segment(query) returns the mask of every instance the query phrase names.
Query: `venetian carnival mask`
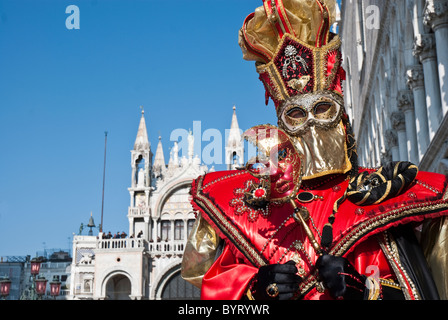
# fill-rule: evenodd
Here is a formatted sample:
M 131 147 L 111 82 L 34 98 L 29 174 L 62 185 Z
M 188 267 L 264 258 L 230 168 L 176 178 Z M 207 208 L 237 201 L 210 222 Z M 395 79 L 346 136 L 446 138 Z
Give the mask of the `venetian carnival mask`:
M 244 134 L 244 138 L 256 146 L 257 154 L 248 161 L 246 168 L 251 174 L 260 179 L 260 183 L 254 185 L 246 196 L 246 201 L 250 204 L 258 206 L 264 206 L 268 201 L 272 203 L 280 203 L 285 202 L 296 195 L 301 183 L 301 160 L 298 152 L 286 133 L 274 126 L 266 125 L 260 125 L 247 130 Z
M 341 41 L 339 36 L 329 31 L 335 20 L 335 0 L 263 0 L 263 5 L 245 19 L 239 34 L 239 43 L 242 50 L 244 59 L 256 61 L 256 70 L 266 90 L 266 104 L 271 98 L 274 103 L 278 119 L 279 128 L 286 132 L 296 149 L 303 157 L 303 180 L 311 179 L 334 173 L 347 173 L 352 167 L 350 158 L 354 153 L 354 140 L 347 128 L 349 127 L 348 118 L 343 107 L 342 82 L 345 78 L 345 72 L 342 67 Z
M 296 148 L 303 156 L 303 169 L 304 179 L 309 179 L 328 174 L 339 173 L 344 173 L 351 169 L 351 164 L 348 157 L 346 137 L 347 137 L 346 129 L 341 120 L 343 105 L 342 97 L 330 91 L 322 91 L 320 92 L 303 94 L 294 96 L 286 100 L 278 109 L 278 119 L 279 127 L 285 130 L 290 136 Z
M 341 97 L 329 91 L 322 91 L 322 92 L 302 94 L 294 96 L 287 100 L 280 106 L 278 114 L 279 122 L 280 127 L 292 136 L 299 136 L 306 132 L 312 126 L 319 127 L 323 129 L 330 129 L 336 127 L 340 120 L 341 119 L 342 101 Z

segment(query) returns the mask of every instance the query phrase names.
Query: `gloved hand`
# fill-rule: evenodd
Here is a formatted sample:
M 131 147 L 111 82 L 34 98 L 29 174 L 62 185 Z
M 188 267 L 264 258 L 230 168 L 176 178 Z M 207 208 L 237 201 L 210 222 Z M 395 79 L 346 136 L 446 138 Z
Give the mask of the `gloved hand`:
M 256 276 L 256 281 L 254 287 L 255 291 L 253 294 L 256 300 L 276 299 L 277 300 L 290 300 L 298 290 L 300 282 L 303 281 L 301 277 L 297 275 L 298 271 L 294 261 L 289 261 L 284 264 L 277 264 L 267 265 L 260 268 Z
M 368 291 L 365 284 L 366 278 L 365 276 L 361 276 L 348 261 L 348 260 L 342 257 L 337 257 L 329 254 L 325 254 L 318 258 L 316 265 L 320 278 L 324 284 L 325 288 L 329 290 L 331 296 L 336 299 L 364 299 Z

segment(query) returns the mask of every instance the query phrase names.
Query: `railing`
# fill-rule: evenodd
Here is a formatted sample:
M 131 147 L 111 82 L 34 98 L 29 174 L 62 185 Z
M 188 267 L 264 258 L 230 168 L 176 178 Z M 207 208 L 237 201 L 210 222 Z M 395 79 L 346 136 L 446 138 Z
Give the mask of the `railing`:
M 150 253 L 155 255 L 170 254 L 182 254 L 185 248 L 185 241 L 183 240 L 176 240 L 172 241 L 167 241 L 149 242 L 149 247 L 148 249 Z
M 132 249 L 139 248 L 148 249 L 148 243 L 145 239 L 126 238 L 120 239 L 122 238 L 118 239 L 103 239 L 98 241 L 97 244 L 97 249 Z
M 185 247 L 185 240 L 163 241 L 149 242 L 143 239 L 135 238 L 126 238 L 122 239 L 106 239 L 98 240 L 97 245 L 97 249 L 104 250 L 123 250 L 141 248 L 147 250 L 149 254 L 156 256 L 167 255 L 179 255 L 183 254 Z
M 138 208 L 129 208 L 129 215 L 132 216 L 140 216 L 149 215 L 149 208 L 140 208 L 136 207 Z

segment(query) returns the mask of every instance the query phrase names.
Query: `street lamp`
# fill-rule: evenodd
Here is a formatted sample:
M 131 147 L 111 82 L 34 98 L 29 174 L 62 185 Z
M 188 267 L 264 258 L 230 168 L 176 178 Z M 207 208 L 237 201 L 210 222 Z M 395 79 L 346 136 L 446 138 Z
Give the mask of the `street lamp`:
M 35 257 L 37 258 L 33 258 L 30 262 L 31 268 L 30 272 L 31 274 L 31 289 L 28 295 L 28 299 L 34 300 L 41 299 L 42 295 L 45 295 L 47 281 L 44 277 L 40 276 L 38 276 L 40 271 L 41 265 L 43 258 L 41 257 Z M 26 299 L 26 295 L 21 298 Z
M 31 275 L 35 276 L 39 274 L 41 263 L 41 259 L 37 258 L 33 258 L 35 259 L 32 259 L 30 263 L 31 263 Z
M 6 277 L 1 280 L 0 281 L 0 294 L 3 300 L 6 300 L 6 297 L 9 296 L 10 292 L 11 284 L 11 280 L 7 277 Z
M 45 294 L 47 281 L 44 277 L 40 277 L 36 279 L 35 280 L 35 285 L 36 283 L 35 289 L 37 294 L 39 298 L 40 299 L 42 295 L 44 295 Z
M 54 276 L 52 282 L 50 282 L 50 295 L 54 297 L 55 300 L 58 295 L 59 297 L 61 287 L 61 283 L 58 276 Z

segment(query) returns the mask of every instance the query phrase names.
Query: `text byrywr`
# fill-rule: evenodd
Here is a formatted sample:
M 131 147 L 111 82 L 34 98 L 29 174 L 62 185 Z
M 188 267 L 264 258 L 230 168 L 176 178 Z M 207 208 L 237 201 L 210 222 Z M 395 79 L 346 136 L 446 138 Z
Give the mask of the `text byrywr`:
M 218 313 L 224 315 L 269 315 L 269 306 L 267 305 L 230 305 L 222 305 L 221 309 L 211 307 L 203 306 L 193 306 L 186 304 L 183 306 L 179 307 L 178 314 L 181 315 L 202 315 L 208 318 L 213 312 Z

